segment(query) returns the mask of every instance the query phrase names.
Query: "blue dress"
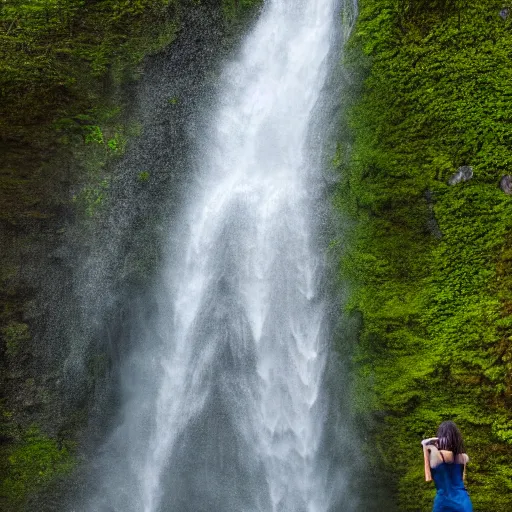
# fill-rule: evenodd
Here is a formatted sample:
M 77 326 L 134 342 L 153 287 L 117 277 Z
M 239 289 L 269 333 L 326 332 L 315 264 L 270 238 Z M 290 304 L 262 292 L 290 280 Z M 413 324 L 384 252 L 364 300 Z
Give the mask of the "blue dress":
M 472 512 L 473 508 L 470 498 L 464 486 L 463 479 L 463 475 L 464 465 L 455 463 L 446 463 L 443 456 L 443 463 L 434 468 L 431 468 L 431 472 L 437 491 L 434 501 L 433 512 Z

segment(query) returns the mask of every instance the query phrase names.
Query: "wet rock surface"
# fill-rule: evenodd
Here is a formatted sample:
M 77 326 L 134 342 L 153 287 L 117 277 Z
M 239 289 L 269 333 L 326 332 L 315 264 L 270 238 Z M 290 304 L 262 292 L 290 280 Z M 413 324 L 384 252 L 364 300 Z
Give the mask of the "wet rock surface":
M 8 219 L 0 219 L 1 274 L 0 299 L 4 314 L 0 316 L 0 339 L 9 349 L 0 354 L 0 367 L 3 407 L 19 430 L 36 423 L 50 439 L 76 441 L 85 455 L 94 450 L 109 429 L 118 404 L 116 390 L 119 367 L 128 356 L 137 334 L 134 324 L 152 313 L 155 303 L 148 291 L 161 251 L 160 243 L 180 202 L 181 189 L 192 179 L 189 145 L 196 144 L 194 127 L 203 121 L 197 115 L 199 102 L 208 101 L 215 93 L 211 76 L 236 35 L 228 35 L 219 1 L 212 0 L 201 5 L 184 1 L 180 33 L 170 47 L 146 59 L 141 80 L 124 85 L 121 100 L 129 107 L 123 122 L 141 123 L 141 134 L 129 141 L 125 155 L 108 165 L 112 178 L 101 214 L 93 218 L 83 218 L 70 206 L 59 212 L 49 199 L 31 218 L 11 210 Z M 51 168 L 62 169 L 66 180 L 59 174 L 54 180 L 46 179 L 52 200 L 62 208 L 81 187 L 89 164 L 67 153 L 53 157 Z M 64 510 L 65 495 L 81 494 L 69 488 L 77 485 L 63 477 L 63 483 L 40 498 L 35 495 L 27 510 Z M 5 445 L 16 441 L 10 429 L 1 434 Z M 42 197 L 51 197 L 42 189 L 35 191 Z
M 435 238 L 440 239 L 443 235 L 441 231 L 438 223 L 434 213 L 434 195 L 431 190 L 427 190 L 424 195 L 425 199 L 427 203 L 428 210 L 427 227 L 428 230 Z
M 469 181 L 473 176 L 473 168 L 470 166 L 460 166 L 457 170 L 450 178 L 448 181 L 448 184 L 453 186 L 459 183 Z
M 501 178 L 500 183 L 500 188 L 504 193 L 508 195 L 512 195 L 512 176 L 510 175 L 505 175 Z

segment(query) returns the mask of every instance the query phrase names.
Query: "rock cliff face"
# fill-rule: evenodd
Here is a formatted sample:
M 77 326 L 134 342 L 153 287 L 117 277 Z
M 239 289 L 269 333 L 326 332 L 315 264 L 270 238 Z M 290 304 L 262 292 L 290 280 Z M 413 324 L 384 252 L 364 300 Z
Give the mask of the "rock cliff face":
M 501 1 L 436 2 L 380 0 L 361 0 L 359 20 L 353 35 L 352 73 L 356 85 L 346 121 L 350 135 L 341 141 L 335 162 L 340 172 L 340 184 L 334 203 L 357 223 L 345 243 L 346 250 L 341 262 L 341 275 L 354 284 L 348 310 L 355 318 L 362 318 L 355 361 L 357 377 L 355 400 L 361 423 L 372 432 L 371 452 L 380 471 L 385 470 L 401 511 L 427 510 L 432 506 L 433 488 L 423 482 L 420 439 L 434 435 L 441 420 L 453 419 L 462 429 L 470 459 L 467 484 L 476 511 L 506 512 L 512 508 L 510 457 L 512 453 L 511 374 L 512 297 L 511 276 L 512 199 L 499 188 L 502 177 L 509 174 L 512 104 L 503 100 L 511 95 L 510 17 L 503 14 Z
M 117 368 L 130 352 L 141 316 L 152 316 L 155 306 L 149 291 L 163 248 L 159 245 L 191 177 L 189 155 L 202 119 L 196 115 L 212 96 L 219 62 L 231 50 L 254 2 L 247 0 L 172 1 L 84 2 L 69 0 L 54 8 L 29 6 L 29 2 L 1 8 L 0 25 L 5 34 L 6 54 L 0 58 L 0 77 L 5 108 L 0 125 L 0 306 L 1 429 L 0 434 L 1 510 L 61 510 L 69 495 L 80 495 L 80 464 L 105 436 L 118 405 Z M 452 418 L 462 427 L 471 461 L 467 480 L 476 511 L 508 512 L 511 508 L 512 372 L 512 237 L 510 184 L 512 120 L 509 52 L 511 44 L 509 9 L 494 0 L 459 2 L 400 2 L 393 0 L 360 0 L 360 18 L 354 34 L 351 77 L 355 87 L 345 95 L 348 113 L 334 162 L 340 174 L 334 201 L 349 222 L 343 229 L 341 275 L 352 286 L 346 313 L 358 336 L 353 397 L 359 423 L 371 439 L 370 457 L 393 491 L 400 511 L 429 509 L 433 488 L 422 483 L 420 438 L 432 436 L 439 421 Z M 470 163 L 472 178 L 449 187 L 449 178 Z
M 4 75 L 7 120 L 0 127 L 2 137 L 0 294 L 2 402 L 0 465 L 3 479 L 0 510 L 60 510 L 80 462 L 104 433 L 116 408 L 116 372 L 120 361 L 129 353 L 131 340 L 136 335 L 137 315 L 152 315 L 152 298 L 147 293 L 160 253 L 161 230 L 168 225 L 188 179 L 190 145 L 196 144 L 194 127 L 201 123 L 196 114 L 214 91 L 212 76 L 249 18 L 248 14 L 257 2 L 139 2 L 133 11 L 115 1 L 85 6 L 80 2 L 70 2 L 65 11 L 32 12 L 25 6 L 6 8 L 3 23 L 11 39 L 13 56 L 31 45 L 44 44 L 52 62 L 39 70 L 43 80 L 21 74 Z M 68 82 L 50 76 L 51 68 L 70 74 Z M 88 42 L 86 32 L 96 22 L 95 36 Z M 19 96 L 21 86 L 27 91 L 25 104 Z M 62 56 L 62 45 L 68 45 L 69 59 Z M 7 60 L 0 63 L 4 70 L 10 66 Z M 48 19 L 54 31 L 46 31 Z M 35 71 L 39 63 L 28 63 Z

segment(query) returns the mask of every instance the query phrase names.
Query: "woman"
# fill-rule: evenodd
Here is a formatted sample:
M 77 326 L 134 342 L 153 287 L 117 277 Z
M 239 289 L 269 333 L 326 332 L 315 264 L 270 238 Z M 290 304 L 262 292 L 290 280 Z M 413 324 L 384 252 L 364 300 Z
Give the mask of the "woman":
M 425 476 L 427 481 L 434 480 L 437 491 L 434 501 L 433 512 L 473 512 L 472 504 L 464 485 L 466 464 L 470 460 L 465 451 L 461 433 L 453 421 L 445 421 L 438 427 L 437 437 L 422 440 L 425 464 Z

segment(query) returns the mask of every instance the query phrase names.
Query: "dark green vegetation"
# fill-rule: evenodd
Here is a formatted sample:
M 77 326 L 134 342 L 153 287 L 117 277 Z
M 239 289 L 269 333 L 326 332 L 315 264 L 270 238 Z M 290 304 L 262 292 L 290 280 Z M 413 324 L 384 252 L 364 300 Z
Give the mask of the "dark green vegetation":
M 363 84 L 348 120 L 354 139 L 341 142 L 336 161 L 342 179 L 336 200 L 340 209 L 357 221 L 340 272 L 354 284 L 348 310 L 362 320 L 356 364 L 358 375 L 355 396 L 359 418 L 372 433 L 374 442 L 369 449 L 378 464 L 385 464 L 402 510 L 428 511 L 433 496 L 432 485 L 423 483 L 420 438 L 434 435 L 436 424 L 451 417 L 462 426 L 471 460 L 467 482 L 477 512 L 509 512 L 512 508 L 512 329 L 512 199 L 497 188 L 502 175 L 512 173 L 512 16 L 501 18 L 502 3 L 488 0 L 459 1 L 361 0 L 359 21 L 352 42 L 350 63 Z M 10 1 L 0 3 L 0 225 L 0 313 L 2 396 L 0 427 L 1 510 L 22 510 L 25 499 L 72 470 L 77 461 L 74 440 L 87 415 L 83 410 L 73 411 L 73 418 L 52 418 L 51 374 L 43 376 L 34 361 L 34 340 L 38 327 L 28 314 L 38 285 L 26 278 L 25 267 L 38 258 L 37 251 L 59 245 L 63 218 L 93 221 L 108 201 L 110 186 L 109 163 L 116 160 L 141 128 L 129 118 L 129 87 L 141 74 L 143 57 L 169 44 L 180 30 L 183 13 L 202 2 L 179 0 L 62 0 Z M 227 20 L 233 20 L 254 2 L 247 0 L 217 1 Z M 447 179 L 462 165 L 473 166 L 474 179 L 450 187 Z M 143 167 L 133 177 L 142 185 L 153 178 Z M 169 104 L 179 106 L 180 98 L 170 97 Z M 94 368 L 105 366 L 99 354 Z
M 25 321 L 27 305 L 35 297 L 37 284 L 25 277 L 23 268 L 36 264 L 45 255 L 36 253 L 58 244 L 60 228 L 71 213 L 91 215 L 100 206 L 105 193 L 105 163 L 121 153 L 132 128 L 124 125 L 121 86 L 135 79 L 143 56 L 157 50 L 172 40 L 178 28 L 178 2 L 143 0 L 128 3 L 112 0 L 99 2 L 38 0 L 34 1 L 6 1 L 0 7 L 0 88 L 1 92 L 0 141 L 0 191 L 1 253 L 0 317 L 2 344 L 3 403 L 1 425 L 0 469 L 3 482 L 0 491 L 0 510 L 22 509 L 27 496 L 47 486 L 58 476 L 69 472 L 74 466 L 72 433 L 62 431 L 50 416 L 62 407 L 51 402 L 60 400 L 40 381 L 55 378 L 46 366 L 33 365 L 39 348 L 34 348 L 34 333 Z
M 7 0 L 0 3 L 0 382 L 2 392 L 0 400 L 0 510 L 16 511 L 45 505 L 48 510 L 59 510 L 59 503 L 51 504 L 46 495 L 38 502 L 38 495 L 71 472 L 80 459 L 79 441 L 87 425 L 87 404 L 95 400 L 108 366 L 102 353 L 86 353 L 87 376 L 73 375 L 72 379 L 84 390 L 75 403 L 66 403 L 64 372 L 61 366 L 75 340 L 69 337 L 77 321 L 76 309 L 67 306 L 73 299 L 73 277 L 76 271 L 59 252 L 87 251 L 104 214 L 113 202 L 113 167 L 121 159 L 132 139 L 140 135 L 142 126 L 132 114 L 136 84 L 144 70 L 144 58 L 168 47 L 183 30 L 200 30 L 190 23 L 183 29 L 185 17 L 189 19 L 207 4 L 210 10 L 224 13 L 222 31 L 238 24 L 258 1 L 238 0 L 99 0 Z M 133 173 L 134 188 L 146 186 L 152 176 L 144 167 Z M 62 313 L 53 311 L 51 300 L 58 301 L 62 301 Z M 82 237 L 74 246 L 69 243 L 76 232 Z M 78 266 L 81 254 L 70 256 Z M 170 105 L 179 104 L 179 98 L 168 99 Z
M 51 482 L 57 476 L 67 473 L 73 469 L 75 462 L 68 447 L 58 445 L 57 441 L 41 434 L 37 428 L 33 427 L 27 430 L 17 446 L 10 451 L 7 461 L 9 468 L 7 475 L 1 484 L 0 492 L 12 508 L 22 505 L 27 495 L 31 492 L 35 491 Z
M 471 460 L 467 484 L 476 510 L 482 512 L 506 512 L 512 509 L 512 198 L 497 187 L 503 175 L 512 173 L 512 15 L 501 17 L 502 1 L 486 0 L 431 2 L 392 0 L 361 0 L 359 20 L 352 38 L 348 62 L 362 89 L 354 92 L 347 120 L 353 139 L 341 141 L 335 163 L 342 177 L 335 204 L 355 221 L 341 266 L 341 275 L 355 287 L 347 309 L 362 320 L 355 364 L 358 372 L 354 395 L 360 420 L 372 432 L 373 444 L 368 448 L 376 464 L 384 465 L 402 511 L 429 511 L 434 496 L 433 485 L 423 482 L 421 438 L 434 435 L 440 421 L 451 418 L 461 426 Z M 447 182 L 460 166 L 473 166 L 474 178 L 452 186 Z
M 118 90 L 120 85 L 136 78 L 143 56 L 160 48 L 172 40 L 179 26 L 179 2 L 164 0 L 138 0 L 134 2 L 109 1 L 91 2 L 76 0 L 54 1 L 3 1 L 0 10 L 1 43 L 0 64 L 0 82 L 2 110 L 0 137 L 3 150 L 0 207 L 2 219 L 17 225 L 54 215 L 56 208 L 68 199 L 66 185 L 77 179 L 63 165 L 49 164 L 57 150 L 71 152 L 81 145 L 96 142 L 105 146 L 105 155 L 121 151 L 120 115 L 123 107 Z M 83 182 L 98 177 L 88 176 Z

